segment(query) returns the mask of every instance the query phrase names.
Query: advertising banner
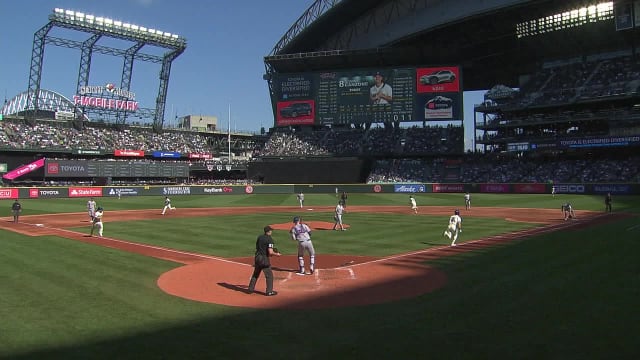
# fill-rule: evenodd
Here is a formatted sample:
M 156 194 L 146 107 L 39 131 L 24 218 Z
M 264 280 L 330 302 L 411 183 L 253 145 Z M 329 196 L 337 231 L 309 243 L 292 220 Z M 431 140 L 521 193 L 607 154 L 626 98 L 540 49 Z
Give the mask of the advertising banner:
M 101 150 L 83 149 L 75 149 L 71 152 L 74 154 L 81 155 L 102 155 L 105 153 Z
M 434 183 L 432 186 L 432 191 L 435 193 L 461 193 L 465 191 L 464 186 L 464 184 L 446 184 Z
M 191 188 L 191 195 L 231 195 L 243 188 L 238 187 L 234 189 L 234 186 L 196 186 Z
M 212 154 L 204 153 L 191 153 L 187 154 L 187 157 L 191 159 L 210 159 L 214 156 Z
M 592 192 L 596 194 L 604 194 L 609 193 L 613 194 L 624 195 L 633 194 L 633 189 L 631 185 L 627 184 L 594 184 L 592 187 Z
M 146 153 L 142 150 L 122 150 L 116 149 L 118 150 L 114 150 L 114 156 L 125 157 L 144 157 Z
M 117 196 L 135 196 L 142 195 L 144 187 L 119 187 L 117 188 L 105 188 L 104 192 L 106 197 L 107 196 L 112 196 L 110 197 Z
M 425 185 L 421 184 L 394 184 L 394 192 L 397 193 L 421 193 L 426 192 L 425 187 Z
M 162 187 L 162 194 L 165 195 L 191 195 L 191 187 L 189 186 L 168 186 L 166 187 Z
M 574 194 L 582 194 L 586 193 L 586 186 L 582 184 L 556 184 L 554 185 L 556 194 L 557 193 Z
M 72 198 L 81 197 L 102 197 L 103 191 L 102 193 L 103 188 L 99 187 L 68 187 L 68 197 Z
M 67 189 L 55 188 L 29 188 L 29 198 L 56 198 L 67 197 L 67 193 L 62 194 Z
M 45 177 L 86 177 L 91 175 L 89 170 L 88 161 L 86 160 L 57 160 L 47 159 L 45 169 Z
M 162 151 L 155 151 L 152 153 L 152 157 L 157 158 L 180 158 L 181 156 L 182 155 L 178 152 Z
M 35 161 L 29 164 L 21 166 L 3 175 L 3 178 L 9 180 L 13 180 L 21 176 L 36 170 L 44 166 L 45 162 L 44 158 Z
M 0 188 L 0 199 L 15 199 L 19 197 L 19 190 L 16 188 Z
M 510 188 L 509 184 L 480 184 L 480 192 L 485 193 L 508 193 L 510 192 Z
M 513 187 L 513 192 L 518 193 L 524 193 L 528 194 L 537 193 L 547 193 L 547 186 L 544 184 L 514 184 Z

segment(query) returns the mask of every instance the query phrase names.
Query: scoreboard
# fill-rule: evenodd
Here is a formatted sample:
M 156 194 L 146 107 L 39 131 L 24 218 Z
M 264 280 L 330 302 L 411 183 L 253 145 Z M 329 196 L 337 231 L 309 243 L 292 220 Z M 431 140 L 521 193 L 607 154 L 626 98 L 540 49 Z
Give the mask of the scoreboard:
M 446 121 L 462 119 L 462 92 L 460 68 L 456 66 L 445 66 L 441 67 L 416 67 L 363 69 L 287 74 L 275 74 L 272 85 L 275 96 L 275 126 L 342 124 L 397 121 L 403 122 L 426 121 Z
M 188 163 L 184 162 L 157 162 L 135 161 L 105 161 L 83 160 L 66 160 L 46 159 L 45 164 L 45 177 L 104 177 L 127 178 L 185 178 L 189 176 L 190 169 Z

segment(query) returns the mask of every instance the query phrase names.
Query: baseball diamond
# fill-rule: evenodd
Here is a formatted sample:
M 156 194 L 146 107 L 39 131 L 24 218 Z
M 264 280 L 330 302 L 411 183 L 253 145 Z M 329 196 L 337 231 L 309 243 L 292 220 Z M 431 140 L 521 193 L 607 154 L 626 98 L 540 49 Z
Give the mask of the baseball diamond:
M 444 286 L 448 280 L 445 273 L 428 266 L 388 266 L 393 264 L 421 263 L 425 261 L 480 249 L 513 240 L 568 228 L 575 228 L 606 221 L 600 212 L 580 211 L 582 222 L 564 222 L 553 209 L 489 208 L 469 216 L 508 218 L 512 221 L 543 223 L 541 227 L 469 241 L 455 248 L 444 246 L 381 258 L 355 255 L 321 255 L 316 271 L 312 276 L 299 277 L 291 276 L 297 271 L 295 254 L 272 259 L 276 288 L 283 290 L 276 299 L 246 296 L 246 277 L 254 257 L 225 258 L 139 244 L 107 237 L 102 238 L 88 237 L 81 233 L 63 229 L 78 224 L 70 214 L 26 216 L 21 224 L 11 226 L 0 221 L 0 228 L 33 236 L 54 235 L 176 262 L 184 265 L 161 275 L 158 280 L 158 286 L 164 291 L 175 296 L 197 301 L 252 308 L 327 308 L 380 303 L 419 296 Z M 221 208 L 183 209 L 176 217 L 194 217 L 290 211 L 290 207 L 252 207 L 248 208 Z M 110 221 L 157 219 L 157 211 L 151 210 L 110 211 Z M 405 206 L 351 206 L 350 212 L 374 212 L 406 214 Z M 421 215 L 448 215 L 449 207 L 434 207 L 424 207 Z M 327 229 L 327 224 L 310 222 L 312 228 Z M 289 229 L 290 223 L 273 224 L 273 228 Z

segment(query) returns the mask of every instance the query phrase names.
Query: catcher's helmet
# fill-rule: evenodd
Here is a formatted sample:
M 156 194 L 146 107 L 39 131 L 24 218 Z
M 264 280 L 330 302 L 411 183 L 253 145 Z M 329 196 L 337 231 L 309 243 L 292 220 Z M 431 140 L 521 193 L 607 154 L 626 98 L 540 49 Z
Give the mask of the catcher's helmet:
M 454 212 L 455 215 L 460 215 L 460 213 L 459 209 L 456 209 Z
M 300 221 L 300 217 L 297 216 L 293 218 L 293 222 L 299 222 Z

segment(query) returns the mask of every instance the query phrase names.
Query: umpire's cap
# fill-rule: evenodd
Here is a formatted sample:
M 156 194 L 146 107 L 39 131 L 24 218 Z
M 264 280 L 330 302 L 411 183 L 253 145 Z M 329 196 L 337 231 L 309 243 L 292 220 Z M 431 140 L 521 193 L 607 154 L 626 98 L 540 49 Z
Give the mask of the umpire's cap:
M 300 217 L 299 216 L 295 216 L 293 219 L 293 222 L 298 222 L 300 221 Z
M 274 229 L 270 226 L 268 225 L 266 226 L 265 226 L 263 230 L 264 230 L 264 233 L 266 233 L 273 230 Z

